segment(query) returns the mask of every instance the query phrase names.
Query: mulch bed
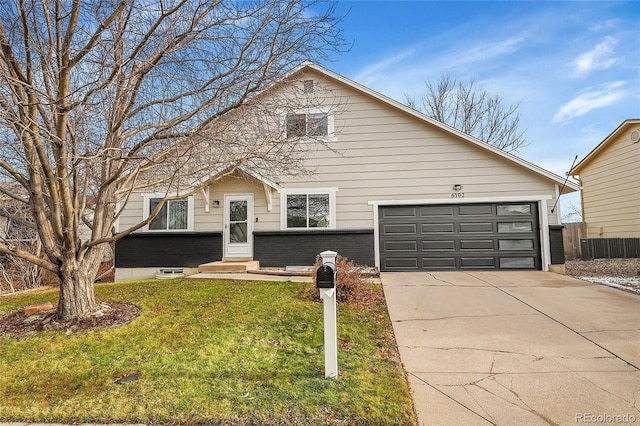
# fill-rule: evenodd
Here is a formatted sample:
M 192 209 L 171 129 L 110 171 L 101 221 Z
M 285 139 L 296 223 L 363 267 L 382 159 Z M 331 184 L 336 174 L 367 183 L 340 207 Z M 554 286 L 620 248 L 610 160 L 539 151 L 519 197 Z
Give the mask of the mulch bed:
M 0 336 L 9 336 L 19 338 L 23 338 L 33 333 L 45 331 L 57 331 L 64 330 L 68 334 L 85 332 L 99 329 L 119 327 L 132 321 L 140 315 L 140 308 L 134 304 L 109 301 L 101 303 L 100 310 L 89 316 L 81 319 L 59 320 L 56 314 L 56 305 L 52 310 L 40 312 L 27 317 L 23 310 L 16 311 L 0 316 Z

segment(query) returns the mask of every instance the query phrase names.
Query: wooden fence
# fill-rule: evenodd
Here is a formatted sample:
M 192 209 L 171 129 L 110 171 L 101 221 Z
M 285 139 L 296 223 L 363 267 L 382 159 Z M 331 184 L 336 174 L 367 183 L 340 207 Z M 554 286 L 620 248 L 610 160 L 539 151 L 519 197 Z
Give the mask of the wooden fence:
M 565 256 L 567 260 L 571 260 L 580 259 L 582 255 L 581 248 L 581 239 L 586 239 L 586 224 L 583 222 L 579 222 L 575 223 L 565 223 L 563 231 L 563 240 Z

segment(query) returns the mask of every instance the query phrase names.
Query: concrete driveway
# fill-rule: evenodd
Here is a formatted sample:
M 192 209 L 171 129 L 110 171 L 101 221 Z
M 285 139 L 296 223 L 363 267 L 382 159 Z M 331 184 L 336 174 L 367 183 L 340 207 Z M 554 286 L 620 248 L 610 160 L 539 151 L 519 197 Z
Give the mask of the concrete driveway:
M 409 377 L 420 425 L 498 425 L 640 424 L 640 296 L 618 290 L 547 272 L 502 272 L 458 272 L 382 273 L 382 282 L 401 357 Z

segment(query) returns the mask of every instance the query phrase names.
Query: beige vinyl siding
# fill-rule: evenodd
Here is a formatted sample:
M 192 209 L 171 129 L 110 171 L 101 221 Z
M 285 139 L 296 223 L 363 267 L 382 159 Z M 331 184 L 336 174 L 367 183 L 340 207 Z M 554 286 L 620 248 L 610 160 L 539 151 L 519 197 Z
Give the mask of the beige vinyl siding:
M 373 228 L 373 209 L 368 201 L 399 200 L 451 199 L 453 184 L 462 184 L 466 200 L 471 202 L 475 199 L 514 197 L 529 197 L 555 194 L 555 184 L 523 167 L 432 126 L 354 90 L 324 81 L 337 97 L 349 100 L 348 108 L 335 117 L 337 140 L 329 145 L 339 153 L 318 146 L 307 163 L 319 172 L 303 181 L 280 181 L 284 188 L 337 187 L 337 226 L 341 228 Z M 549 223 L 557 223 L 557 214 L 549 215 Z M 549 210 L 555 200 L 548 200 Z
M 454 183 L 462 185 L 466 203 L 481 200 L 519 197 L 525 201 L 540 196 L 554 196 L 557 182 L 408 114 L 403 111 L 315 72 L 308 72 L 300 76 L 299 81 L 313 79 L 319 95 L 329 93 L 325 100 L 327 107 L 339 101 L 334 118 L 335 140 L 327 142 L 327 146 L 307 141 L 301 142 L 308 151 L 307 165 L 317 172 L 304 178 L 293 179 L 284 177 L 276 180 L 282 189 L 300 188 L 301 192 L 315 188 L 336 188 L 336 228 L 341 229 L 374 228 L 374 213 L 369 201 L 398 200 L 450 200 Z M 211 208 L 207 214 L 204 210 L 204 198 L 202 194 L 195 195 L 195 231 L 222 231 L 224 194 L 239 193 L 254 193 L 256 222 L 255 231 L 280 230 L 281 195 L 273 191 L 273 208 L 269 212 L 262 182 L 252 179 L 227 178 L 210 186 L 210 200 L 220 199 L 220 209 Z M 130 203 L 120 221 L 121 229 L 134 220 L 139 221 L 142 216 L 142 196 Z M 549 213 L 555 200 L 551 199 L 547 201 L 548 223 L 558 224 L 558 214 Z
M 587 237 L 592 238 L 623 238 L 640 237 L 640 143 L 631 143 L 630 134 L 637 126 L 631 126 L 613 140 L 587 164 L 580 170 L 580 176 L 583 188 L 584 220 L 587 225 Z
M 143 196 L 139 193 L 132 193 L 128 199 L 122 202 L 122 210 L 119 217 L 118 224 L 118 231 L 122 232 L 139 223 L 143 220 Z
M 274 205 L 272 211 L 268 213 L 267 200 L 263 184 L 250 177 L 242 176 L 237 173 L 211 185 L 209 191 L 209 212 L 205 209 L 206 201 L 202 191 L 194 195 L 194 232 L 221 232 L 223 227 L 224 209 L 224 194 L 254 194 L 254 215 L 253 222 L 258 217 L 258 222 L 254 223 L 254 230 L 258 231 L 265 230 L 279 229 L 279 217 L 276 210 L 278 207 L 276 201 L 279 195 L 272 190 Z M 120 218 L 120 230 L 124 230 L 140 222 L 143 218 L 143 193 L 137 193 L 132 195 L 131 199 Z M 221 203 L 218 208 L 213 207 L 213 200 L 217 200 Z
M 261 231 L 266 230 L 279 229 L 279 216 L 276 211 L 277 207 L 275 203 L 271 212 L 267 211 L 267 201 L 263 184 L 250 177 L 235 174 L 215 183 L 210 186 L 210 209 L 208 213 L 204 210 L 204 198 L 201 194 L 202 202 L 202 208 L 196 208 L 195 217 L 195 231 L 222 231 L 224 216 L 224 194 L 253 194 L 254 198 L 254 216 L 253 221 L 254 231 Z M 214 208 L 212 205 L 214 200 L 220 201 L 220 208 Z M 274 202 L 279 195 L 272 190 Z M 259 222 L 254 222 L 257 216 Z

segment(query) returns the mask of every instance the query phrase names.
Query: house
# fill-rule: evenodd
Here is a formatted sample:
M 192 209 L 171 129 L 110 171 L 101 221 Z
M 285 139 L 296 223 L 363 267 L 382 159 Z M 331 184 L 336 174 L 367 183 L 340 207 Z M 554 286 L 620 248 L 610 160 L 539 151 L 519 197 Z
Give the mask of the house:
M 27 207 L 25 203 L 19 201 L 13 197 L 22 197 L 26 199 L 23 188 L 16 184 L 10 184 L 6 182 L 0 182 L 0 241 L 16 243 L 17 242 L 30 243 L 34 241 L 36 237 L 35 230 L 33 227 L 27 225 L 30 221 L 26 212 Z M 14 195 L 10 196 L 6 193 Z
M 601 253 L 610 244 L 619 245 L 622 252 L 611 256 L 600 253 L 587 254 L 588 257 L 637 257 L 640 245 L 640 119 L 628 119 L 621 124 L 570 171 L 571 175 L 578 180 L 581 187 L 581 206 L 588 240 L 601 240 L 586 242 L 594 248 L 593 244 L 601 245 L 602 250 L 595 250 Z M 625 254 L 624 244 L 629 246 Z M 629 241 L 618 241 L 624 239 Z
M 276 178 L 256 172 L 245 165 L 211 184 L 200 194 L 171 202 L 150 225 L 118 241 L 115 250 L 116 281 L 154 276 L 159 268 L 182 268 L 188 274 L 197 271 L 198 264 L 225 259 L 255 259 L 263 267 L 276 266 L 312 265 L 317 254 L 329 248 L 359 264 L 379 267 L 383 271 L 474 269 L 520 269 L 549 270 L 555 264 L 564 264 L 559 211 L 551 212 L 565 179 L 475 139 L 342 76 L 312 63 L 305 63 L 293 70 L 288 79 L 308 92 L 322 90 L 327 102 L 341 107 L 289 110 L 281 122 L 288 136 L 298 138 L 300 143 L 314 145 L 306 160 L 314 173 L 307 176 Z M 130 197 L 119 218 L 119 228 L 124 229 L 145 218 L 155 206 L 161 193 L 141 193 Z M 577 185 L 568 182 L 562 193 L 577 191 Z M 291 86 L 272 87 L 271 94 Z

